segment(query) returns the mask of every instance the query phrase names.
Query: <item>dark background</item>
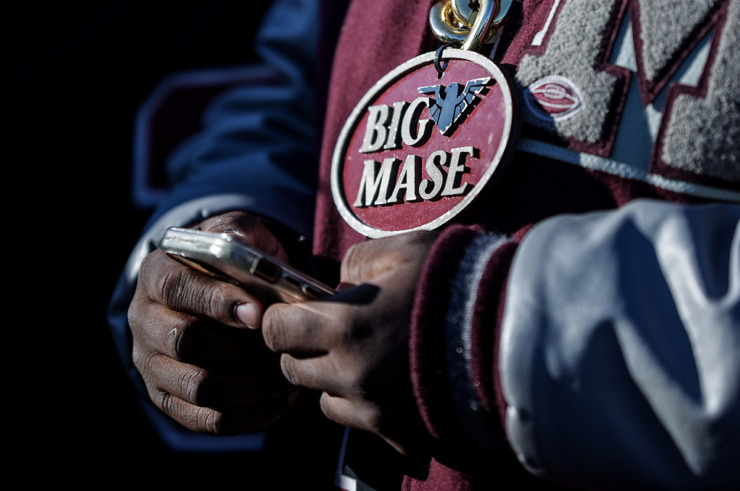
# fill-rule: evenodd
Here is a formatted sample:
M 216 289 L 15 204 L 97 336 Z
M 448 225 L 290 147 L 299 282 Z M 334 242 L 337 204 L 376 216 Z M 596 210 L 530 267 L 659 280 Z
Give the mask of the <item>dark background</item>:
M 2 48 L 2 156 L 6 210 L 5 259 L 13 274 L 5 277 L 12 294 L 6 297 L 6 367 L 10 368 L 3 404 L 11 454 L 11 473 L 20 473 L 28 483 L 45 481 L 61 484 L 195 484 L 199 478 L 208 478 L 210 483 L 245 483 L 256 465 L 243 457 L 223 455 L 174 455 L 161 444 L 139 410 L 108 331 L 105 314 L 110 294 L 150 210 L 137 208 L 131 203 L 132 142 L 135 111 L 168 74 L 193 69 L 242 65 L 253 61 L 252 41 L 256 27 L 270 2 L 215 0 L 189 2 L 122 0 L 62 2 L 57 1 L 19 2 L 3 15 Z

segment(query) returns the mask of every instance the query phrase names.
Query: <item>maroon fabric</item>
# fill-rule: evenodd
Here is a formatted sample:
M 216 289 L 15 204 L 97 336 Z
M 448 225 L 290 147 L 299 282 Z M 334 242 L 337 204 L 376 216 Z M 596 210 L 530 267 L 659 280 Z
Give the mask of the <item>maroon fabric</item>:
M 470 477 L 432 459 L 430 465 L 428 475 L 426 480 L 422 481 L 409 479 L 405 480 L 402 487 L 403 491 L 447 491 L 451 490 L 462 491 L 472 491 L 473 487 L 470 481 Z

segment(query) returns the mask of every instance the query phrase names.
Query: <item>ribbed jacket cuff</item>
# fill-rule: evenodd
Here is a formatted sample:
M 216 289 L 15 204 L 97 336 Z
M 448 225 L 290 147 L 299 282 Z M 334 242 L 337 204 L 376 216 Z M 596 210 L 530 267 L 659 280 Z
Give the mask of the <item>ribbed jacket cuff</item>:
M 455 226 L 446 230 L 435 243 L 426 262 L 417 290 L 410 337 L 410 359 L 413 385 L 420 412 L 430 434 L 442 447 L 469 451 L 472 443 L 483 452 L 494 452 L 504 447 L 505 441 L 502 423 L 503 401 L 500 395 L 497 366 L 498 329 L 507 273 L 518 243 L 514 240 L 488 234 L 475 227 Z

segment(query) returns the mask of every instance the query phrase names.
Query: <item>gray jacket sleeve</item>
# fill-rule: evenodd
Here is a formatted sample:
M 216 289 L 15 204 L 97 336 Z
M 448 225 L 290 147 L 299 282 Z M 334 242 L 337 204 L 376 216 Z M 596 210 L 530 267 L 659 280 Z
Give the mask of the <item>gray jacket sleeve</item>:
M 499 369 L 505 407 L 504 428 L 521 464 L 536 475 L 585 487 L 625 489 L 644 487 L 705 489 L 740 483 L 740 247 L 740 205 L 685 206 L 651 201 L 637 201 L 617 211 L 553 218 L 534 227 L 520 244 L 511 266 L 501 330 Z

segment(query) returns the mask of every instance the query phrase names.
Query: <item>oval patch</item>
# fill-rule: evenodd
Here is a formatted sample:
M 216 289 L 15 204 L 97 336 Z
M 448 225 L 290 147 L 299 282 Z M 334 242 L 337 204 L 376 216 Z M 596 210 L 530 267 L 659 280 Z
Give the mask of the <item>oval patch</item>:
M 447 48 L 442 52 L 440 67 L 435 66 L 435 53 L 428 53 L 408 61 L 387 74 L 368 91 L 354 109 L 340 134 L 332 159 L 331 186 L 334 201 L 342 217 L 359 233 L 375 238 L 421 229 L 434 229 L 446 224 L 475 203 L 488 183 L 501 172 L 511 152 L 518 127 L 515 123 L 514 103 L 509 82 L 496 64 L 476 52 Z
M 582 98 L 578 89 L 569 79 L 559 76 L 549 76 L 535 82 L 529 86 L 526 92 L 525 102 L 531 114 L 545 121 L 559 121 L 575 115 L 582 107 Z

